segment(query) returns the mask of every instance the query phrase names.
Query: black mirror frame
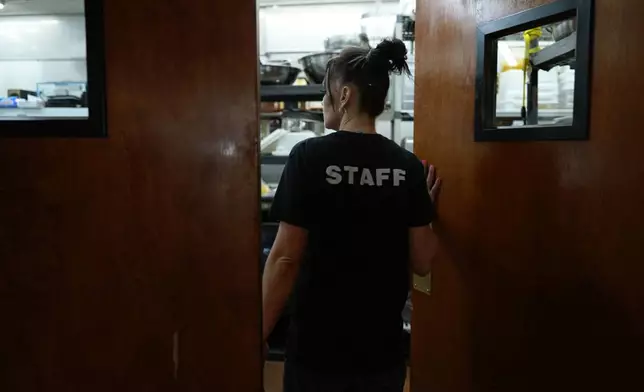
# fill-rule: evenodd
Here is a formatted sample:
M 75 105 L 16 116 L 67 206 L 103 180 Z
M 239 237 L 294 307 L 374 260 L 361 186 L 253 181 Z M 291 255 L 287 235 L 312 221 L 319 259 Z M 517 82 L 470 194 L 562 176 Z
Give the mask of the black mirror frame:
M 30 118 L 22 120 L 0 120 L 0 137 L 25 138 L 43 138 L 47 137 L 66 138 L 100 138 L 107 137 L 105 71 L 105 57 L 103 7 L 103 0 L 85 0 L 85 16 L 87 56 L 87 84 L 89 117 L 76 119 L 66 118 L 57 119 L 45 118 Z
M 475 141 L 532 141 L 555 140 L 586 140 L 589 136 L 590 95 L 594 0 L 558 0 L 553 3 L 537 7 L 520 13 L 479 25 L 477 31 L 477 61 L 475 93 Z M 563 20 L 577 15 L 577 37 L 575 53 L 576 57 L 573 120 L 572 126 L 540 126 L 496 127 L 492 124 L 495 118 L 496 86 L 497 39 L 511 34 Z

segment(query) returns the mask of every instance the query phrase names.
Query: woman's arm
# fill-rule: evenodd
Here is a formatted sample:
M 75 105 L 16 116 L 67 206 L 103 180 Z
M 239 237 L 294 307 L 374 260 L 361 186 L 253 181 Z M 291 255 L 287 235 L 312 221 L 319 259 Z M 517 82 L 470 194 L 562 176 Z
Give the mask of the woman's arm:
M 300 268 L 308 237 L 308 230 L 283 222 L 279 226 L 275 241 L 268 257 L 263 276 L 263 337 L 266 341 L 280 317 L 291 293 Z
M 438 238 L 431 228 L 431 224 L 426 226 L 410 228 L 409 231 L 409 247 L 411 268 L 413 273 L 420 276 L 424 276 L 428 275 L 431 269 L 431 264 L 437 253 L 438 252 L 439 242 Z
M 292 150 L 283 172 L 273 201 L 271 213 L 272 217 L 280 222 L 277 235 L 265 266 L 263 278 L 263 337 L 267 339 L 281 315 L 294 285 L 308 240 L 308 225 L 311 219 L 311 196 L 305 161 L 306 140 L 295 146 Z

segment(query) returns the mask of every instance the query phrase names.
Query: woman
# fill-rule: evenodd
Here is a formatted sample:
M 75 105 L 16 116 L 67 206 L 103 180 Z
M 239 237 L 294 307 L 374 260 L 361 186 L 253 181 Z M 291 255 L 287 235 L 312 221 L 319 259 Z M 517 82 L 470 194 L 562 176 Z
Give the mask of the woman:
M 440 180 L 435 181 L 432 167 L 426 179 L 424 165 L 412 154 L 375 132 L 375 118 L 383 112 L 392 72 L 409 74 L 405 44 L 399 40 L 385 40 L 374 49 L 347 48 L 328 63 L 325 82 L 324 111 L 325 127 L 338 132 L 323 137 L 308 139 L 293 148 L 275 196 L 272 213 L 281 224 L 265 268 L 263 282 L 264 340 L 268 337 L 279 317 L 292 290 L 294 306 L 287 347 L 284 382 L 284 392 L 403 391 L 406 373 L 402 344 L 403 332 L 401 314 L 409 291 L 410 270 L 419 275 L 427 275 L 439 242 L 429 226 L 434 216 L 432 199 L 439 192 Z

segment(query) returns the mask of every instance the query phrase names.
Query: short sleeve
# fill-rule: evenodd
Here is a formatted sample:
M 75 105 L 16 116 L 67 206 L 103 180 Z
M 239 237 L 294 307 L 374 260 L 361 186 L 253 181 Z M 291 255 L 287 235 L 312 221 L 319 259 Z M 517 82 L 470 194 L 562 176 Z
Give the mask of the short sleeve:
M 278 221 L 287 223 L 304 228 L 308 228 L 310 221 L 310 210 L 309 185 L 307 179 L 305 161 L 305 143 L 298 143 L 291 151 L 280 180 L 271 208 L 271 214 L 272 218 Z
M 409 202 L 407 212 L 407 225 L 410 227 L 419 227 L 429 225 L 435 218 L 435 210 L 427 188 L 425 169 L 421 162 L 415 159 L 410 170 L 409 177 Z

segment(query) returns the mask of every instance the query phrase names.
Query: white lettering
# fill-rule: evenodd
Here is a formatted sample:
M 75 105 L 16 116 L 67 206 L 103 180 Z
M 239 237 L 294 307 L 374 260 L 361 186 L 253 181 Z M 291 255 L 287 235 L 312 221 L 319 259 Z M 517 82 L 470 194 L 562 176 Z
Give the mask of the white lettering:
M 360 183 L 360 185 L 363 185 L 374 186 L 374 183 L 372 175 L 368 168 L 363 168 Z
M 360 170 L 356 167 L 350 166 L 345 166 L 344 169 L 348 174 L 348 183 L 350 184 L 354 184 L 354 173 L 356 173 Z
M 326 172 L 327 176 L 326 180 L 329 184 L 334 185 L 340 184 L 342 182 L 342 178 L 341 171 L 340 167 L 333 165 L 326 167 Z
M 401 169 L 394 169 L 393 172 L 393 185 L 396 187 L 400 186 L 401 182 L 406 180 L 405 175 L 406 177 L 406 171 Z
M 382 186 L 384 180 L 388 180 L 391 169 L 387 168 L 379 168 L 381 169 L 376 169 L 376 180 L 377 186 Z
M 361 168 L 354 166 L 347 166 L 331 165 L 326 167 L 326 182 L 332 185 L 337 185 L 346 181 L 347 184 L 365 186 L 376 186 L 380 187 L 387 184 L 391 184 L 396 187 L 400 186 L 406 179 L 406 171 L 402 169 L 382 168 L 374 169 L 376 173 L 368 168 Z M 358 181 L 358 176 L 360 177 Z

